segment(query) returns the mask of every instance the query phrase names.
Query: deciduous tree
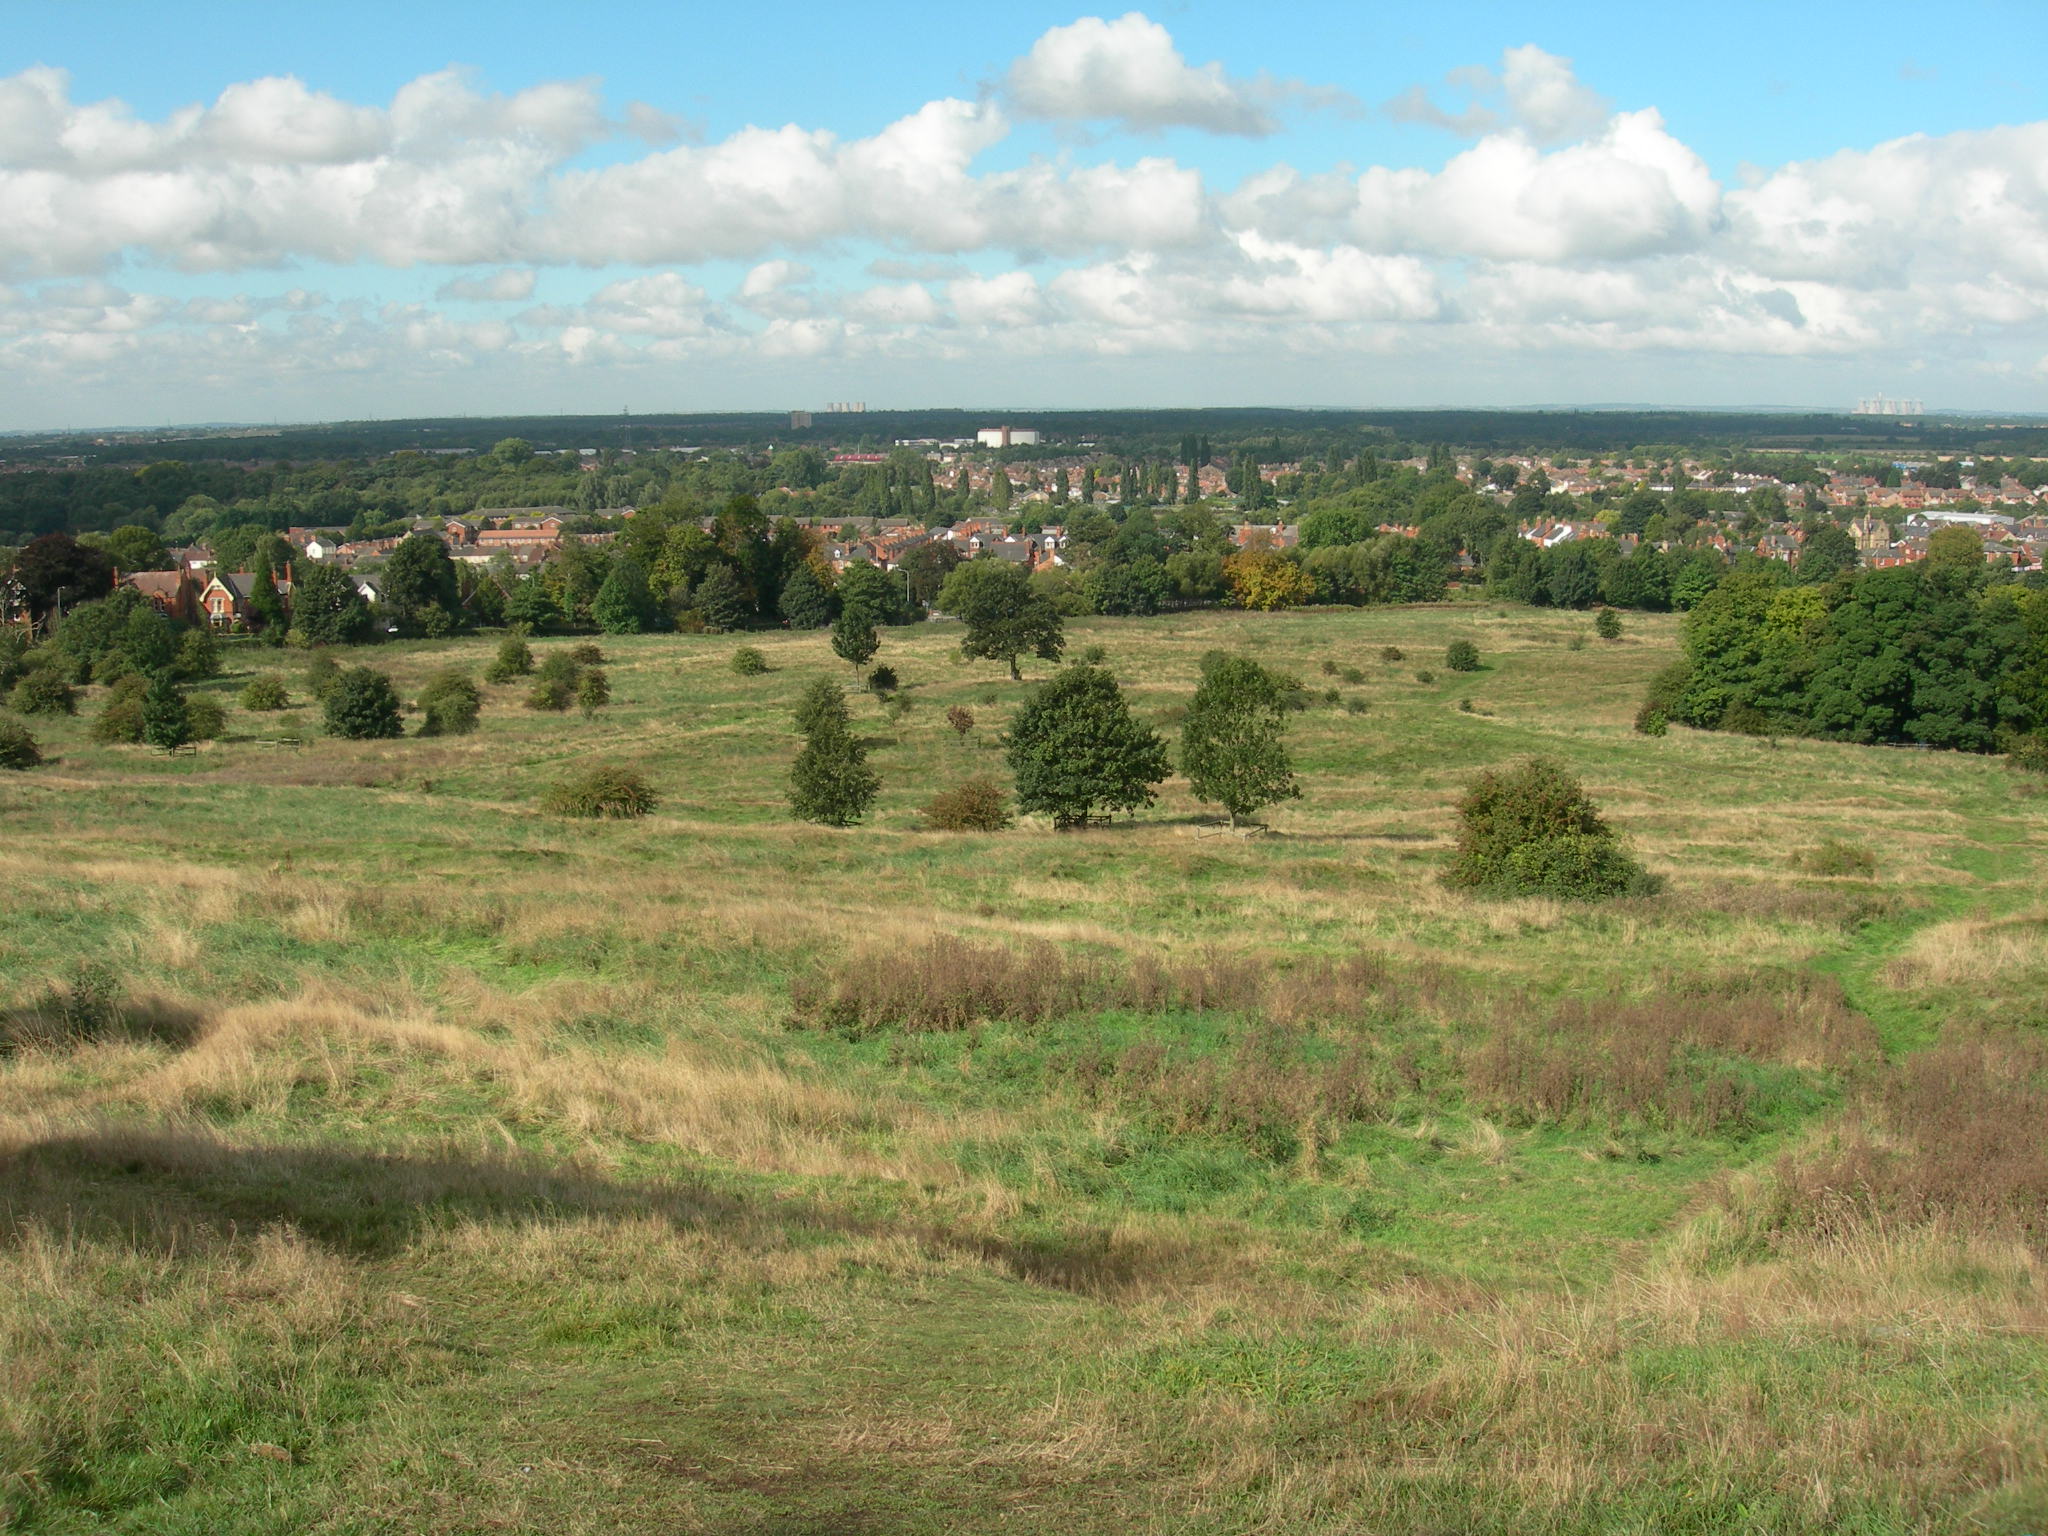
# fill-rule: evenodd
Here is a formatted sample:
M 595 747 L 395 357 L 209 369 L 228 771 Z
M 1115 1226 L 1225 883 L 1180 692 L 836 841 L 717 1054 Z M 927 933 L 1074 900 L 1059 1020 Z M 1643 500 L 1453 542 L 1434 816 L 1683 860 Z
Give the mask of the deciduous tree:
M 1247 657 L 1223 657 L 1205 671 L 1188 712 L 1181 743 L 1181 767 L 1198 799 L 1224 806 L 1233 827 L 1244 817 L 1280 800 L 1299 797 L 1301 792 L 1283 742 L 1285 709 L 1281 687 L 1265 669 Z
M 1077 665 L 1063 669 L 1039 687 L 1018 714 L 1006 739 L 1006 758 L 1016 778 L 1019 805 L 1024 811 L 1049 813 L 1058 828 L 1085 826 L 1096 812 L 1130 811 L 1153 802 L 1155 787 L 1170 771 L 1165 747 L 1157 733 L 1135 720 L 1113 675 L 1104 667 Z

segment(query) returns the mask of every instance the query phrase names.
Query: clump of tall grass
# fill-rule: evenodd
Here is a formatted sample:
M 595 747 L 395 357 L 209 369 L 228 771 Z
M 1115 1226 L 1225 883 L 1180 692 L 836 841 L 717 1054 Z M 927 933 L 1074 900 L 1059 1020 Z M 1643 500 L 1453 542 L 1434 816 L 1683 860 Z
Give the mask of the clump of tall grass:
M 981 1021 L 1031 1023 L 1075 1014 L 1116 1009 L 1143 1013 L 1218 1012 L 1260 1017 L 1279 1024 L 1369 1021 L 1410 1007 L 1435 1005 L 1454 986 L 1447 974 L 1425 967 L 1398 975 L 1382 957 L 1370 952 L 1278 962 L 1253 952 L 1210 949 L 1187 957 L 1078 955 L 1043 941 L 1026 945 L 982 944 L 941 936 L 902 949 L 869 948 L 795 981 L 790 992 L 798 1023 L 859 1034 L 889 1028 L 915 1032 L 961 1030 Z
M 1782 1159 L 1777 1172 L 1791 1217 L 1823 1230 L 1843 1230 L 1872 1220 L 1935 1224 L 1963 1234 L 2016 1238 L 2048 1253 L 2048 1088 L 2048 1040 L 2033 1034 L 2008 1033 L 1945 1043 L 1911 1055 L 1871 1094 L 1857 1123 L 1819 1157 Z
M 595 819 L 629 819 L 645 816 L 659 804 L 659 797 L 643 775 L 636 770 L 614 765 L 598 765 L 568 780 L 552 785 L 543 798 L 542 808 L 552 814 Z
M 1794 1070 L 1839 1070 L 1867 1064 L 1878 1054 L 1875 1031 L 1842 1000 L 1838 988 L 1804 982 L 1775 994 L 1759 990 L 1714 998 L 1669 991 L 1638 1001 L 1569 1001 L 1540 1021 L 1524 1011 L 1499 1021 L 1465 1053 L 1466 1090 L 1477 1104 L 1518 1121 L 1572 1124 L 1633 1122 L 1704 1133 L 1742 1133 L 1757 1130 L 1787 1107 L 1816 1108 L 1819 1089 Z
M 122 978 L 110 967 L 93 961 L 76 965 L 66 979 L 48 987 L 26 1004 L 0 1012 L 0 1058 L 23 1050 L 62 1050 L 107 1040 L 157 1040 L 183 1045 L 197 1035 L 199 1018 L 189 1011 L 159 1003 L 143 1004 L 129 1000 Z

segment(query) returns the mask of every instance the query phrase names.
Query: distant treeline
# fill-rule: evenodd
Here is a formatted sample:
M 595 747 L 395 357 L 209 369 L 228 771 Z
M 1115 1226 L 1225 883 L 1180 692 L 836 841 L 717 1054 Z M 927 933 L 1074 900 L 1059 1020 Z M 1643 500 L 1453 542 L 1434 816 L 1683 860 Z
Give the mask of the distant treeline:
M 889 447 L 899 440 L 971 438 L 979 428 L 1005 423 L 1042 432 L 1071 453 L 1089 446 L 1113 453 L 1164 453 L 1192 433 L 1224 448 L 1273 439 L 1308 452 L 1386 441 L 1442 442 L 1477 451 L 1606 453 L 1661 445 L 1677 449 L 1741 446 L 1827 450 L 1887 447 L 1923 451 L 2048 452 L 2048 421 L 2007 424 L 1993 418 L 1925 418 L 1910 426 L 1888 418 L 1820 413 L 1734 413 L 1628 410 L 1544 411 L 1309 411 L 1256 408 L 1088 411 L 916 410 L 814 415 L 810 426 L 793 428 L 782 412 L 528 417 L 471 417 L 321 424 L 101 445 L 88 436 L 56 434 L 0 440 L 0 459 L 82 454 L 134 463 L 161 459 L 333 461 L 382 456 L 403 450 L 484 452 L 505 438 L 520 438 L 543 450 L 588 448 L 644 451 L 669 447 L 769 450 L 778 445 Z

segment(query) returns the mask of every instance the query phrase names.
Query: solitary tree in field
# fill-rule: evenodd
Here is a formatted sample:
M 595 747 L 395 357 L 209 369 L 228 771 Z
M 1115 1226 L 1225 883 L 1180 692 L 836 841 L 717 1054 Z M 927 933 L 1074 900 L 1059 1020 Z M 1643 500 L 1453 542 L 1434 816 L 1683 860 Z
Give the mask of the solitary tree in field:
M 878 650 L 879 640 L 874 624 L 866 612 L 859 607 L 847 607 L 832 624 L 831 643 L 834 653 L 857 669 L 865 665 Z
M 1190 706 L 1182 738 L 1182 767 L 1198 799 L 1224 806 L 1232 826 L 1263 807 L 1301 794 L 1283 740 L 1285 706 L 1282 688 L 1265 669 L 1246 657 L 1230 656 L 1208 668 Z
M 1033 590 L 1023 568 L 987 557 L 958 567 L 946 580 L 938 593 L 938 608 L 962 620 L 968 628 L 960 646 L 963 656 L 1005 661 L 1013 679 L 1021 679 L 1018 658 L 1032 653 L 1044 660 L 1057 661 L 1065 648 L 1061 618 L 1049 599 Z
M 1020 809 L 1051 814 L 1056 828 L 1083 827 L 1097 811 L 1135 810 L 1154 801 L 1154 788 L 1170 771 L 1165 747 L 1157 733 L 1135 720 L 1113 675 L 1106 668 L 1078 665 L 1062 670 L 1038 688 L 1018 714 L 1007 737 L 1007 760 L 1015 775 Z
M 789 800 L 793 817 L 826 825 L 844 827 L 859 821 L 871 806 L 879 788 L 879 778 L 867 764 L 865 749 L 853 734 L 842 688 L 828 679 L 818 679 L 808 686 L 798 703 L 794 721 L 806 740 L 791 770 Z

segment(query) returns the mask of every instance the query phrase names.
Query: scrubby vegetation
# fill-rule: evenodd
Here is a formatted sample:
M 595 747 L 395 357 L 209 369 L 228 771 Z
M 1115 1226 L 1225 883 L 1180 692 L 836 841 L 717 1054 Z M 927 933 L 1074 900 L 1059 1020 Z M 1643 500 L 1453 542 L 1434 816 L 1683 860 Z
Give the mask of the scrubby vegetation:
M 1453 885 L 1505 896 L 1545 895 L 1571 899 L 1595 899 L 1654 890 L 1656 882 L 1620 848 L 1614 834 L 1574 776 L 1555 760 L 1537 757 L 1505 770 L 1484 771 L 1460 803 L 1458 845 L 1446 881 Z
M 987 832 L 1002 831 L 1012 823 L 1008 792 L 990 775 L 976 775 L 935 795 L 924 809 L 924 823 L 933 830 Z
M 543 799 L 543 808 L 556 815 L 602 819 L 630 819 L 648 815 L 659 804 L 659 797 L 639 770 L 613 765 L 599 765 L 551 787 Z
M 730 636 L 621 633 L 554 676 L 608 675 L 612 701 L 595 722 L 519 707 L 530 681 L 485 692 L 472 734 L 296 738 L 313 672 L 263 728 L 170 756 L 96 739 L 98 721 L 167 668 L 75 683 L 80 710 L 34 722 L 56 769 L 0 777 L 0 1501 L 12 1529 L 63 1531 L 891 1530 L 1621 1532 L 2020 1536 L 2038 1526 L 2048 1364 L 2047 1065 L 2039 1048 L 2048 839 L 2031 779 L 1988 757 L 1677 729 L 1647 740 L 1630 721 L 1681 642 L 1675 616 L 1630 617 L 1627 643 L 1565 649 L 1586 615 L 1471 603 L 1288 615 L 1216 609 L 1125 621 L 1062 615 L 1074 668 L 959 657 L 961 625 L 889 629 L 903 712 L 858 692 L 821 626 L 752 634 L 769 671 L 736 675 Z M 1295 795 L 1264 802 L 1267 836 L 1228 837 L 1184 767 L 1235 656 L 1275 683 L 1240 743 L 1282 743 Z M 495 637 L 403 638 L 330 654 L 329 702 L 359 692 L 365 662 L 425 721 L 436 675 L 489 665 Z M 236 637 L 211 678 L 175 676 L 185 706 L 232 700 L 290 656 Z M 825 738 L 815 789 L 859 815 L 797 819 L 792 765 Z M 1485 656 L 1484 688 L 1405 667 L 1463 637 Z M 971 813 L 1021 811 L 1002 830 L 926 836 L 948 791 Z M 1611 855 L 1635 869 L 1618 900 L 1576 900 Z

